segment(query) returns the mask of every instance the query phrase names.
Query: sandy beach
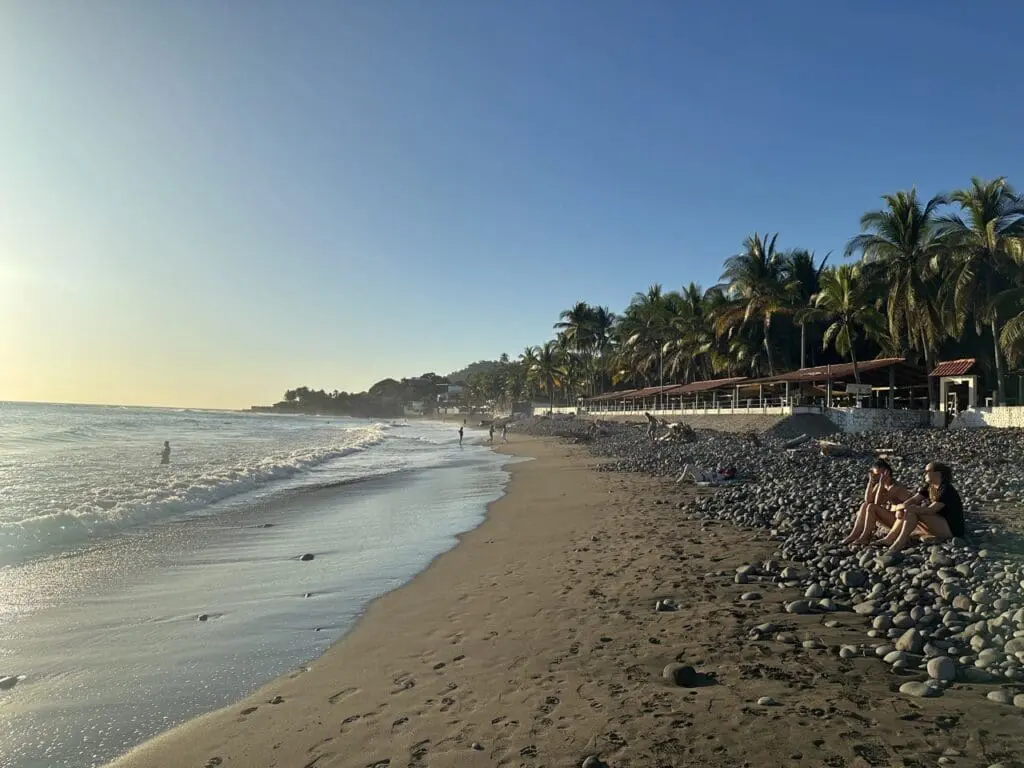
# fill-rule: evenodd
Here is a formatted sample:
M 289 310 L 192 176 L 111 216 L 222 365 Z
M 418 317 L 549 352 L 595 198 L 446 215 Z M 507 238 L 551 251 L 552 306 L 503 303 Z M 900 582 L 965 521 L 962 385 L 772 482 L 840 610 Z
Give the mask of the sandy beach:
M 1022 754 L 1021 711 L 984 702 L 975 686 L 958 686 L 937 699 L 912 699 L 892 693 L 901 681 L 873 658 L 840 659 L 833 651 L 841 642 L 861 643 L 866 619 L 848 612 L 827 616 L 785 614 L 783 604 L 801 593 L 768 585 L 739 585 L 727 576 L 739 566 L 768 558 L 774 549 L 763 533 L 690 518 L 685 507 L 694 492 L 644 475 L 594 472 L 595 460 L 583 448 L 516 435 L 505 451 L 535 460 L 513 464 L 507 495 L 492 505 L 487 520 L 406 586 L 375 601 L 353 631 L 308 666 L 268 684 L 243 701 L 180 726 L 138 748 L 111 765 L 121 768 L 165 766 L 228 766 L 297 768 L 472 765 L 573 766 L 595 753 L 610 766 L 840 766 L 1011 765 Z M 765 621 L 817 641 L 818 649 L 749 639 L 749 628 Z M 680 660 L 704 675 L 696 687 L 678 686 L 661 675 L 665 666 Z M 665 596 L 675 599 L 681 610 L 655 613 L 654 603 Z M 754 590 L 763 593 L 760 600 L 739 599 Z

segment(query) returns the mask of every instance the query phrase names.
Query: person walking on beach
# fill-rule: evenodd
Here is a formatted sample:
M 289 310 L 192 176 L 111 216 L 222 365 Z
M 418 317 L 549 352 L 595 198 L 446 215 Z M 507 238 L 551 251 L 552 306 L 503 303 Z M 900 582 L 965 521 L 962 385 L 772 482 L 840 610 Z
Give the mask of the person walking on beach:
M 169 441 L 165 441 L 161 453 L 161 465 L 168 465 L 170 457 L 171 449 L 169 443 Z
M 508 442 L 508 424 L 506 423 L 502 425 L 501 437 L 501 441 L 503 444 Z
M 489 444 L 493 444 L 494 435 L 495 429 L 493 423 L 492 423 L 489 428 Z
M 460 426 L 458 431 L 459 437 L 459 443 L 460 447 L 462 446 L 463 442 L 464 431 L 464 427 Z

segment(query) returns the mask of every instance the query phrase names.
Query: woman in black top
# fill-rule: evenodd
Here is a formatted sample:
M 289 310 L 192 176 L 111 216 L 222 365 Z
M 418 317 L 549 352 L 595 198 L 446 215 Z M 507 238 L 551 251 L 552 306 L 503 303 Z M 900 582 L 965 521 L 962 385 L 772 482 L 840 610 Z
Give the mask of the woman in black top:
M 930 462 L 925 469 L 925 483 L 914 497 L 892 507 L 896 514 L 896 523 L 889 534 L 883 541 L 890 545 L 889 552 L 898 552 L 904 548 L 912 535 L 930 535 L 942 539 L 965 536 L 963 502 L 953 485 L 951 469 L 947 465 L 937 462 Z

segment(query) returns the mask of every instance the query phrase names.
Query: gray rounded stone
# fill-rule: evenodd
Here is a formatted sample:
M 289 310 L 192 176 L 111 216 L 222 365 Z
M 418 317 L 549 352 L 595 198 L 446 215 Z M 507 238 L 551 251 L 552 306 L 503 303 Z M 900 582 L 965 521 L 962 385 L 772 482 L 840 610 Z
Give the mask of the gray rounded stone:
M 955 680 L 957 671 L 956 663 L 951 658 L 944 656 L 940 656 L 930 660 L 927 665 L 927 672 L 932 679 L 942 682 L 947 682 Z
M 696 671 L 693 667 L 679 663 L 669 663 L 663 670 L 662 676 L 679 686 L 688 687 L 693 686 L 697 679 L 697 675 Z
M 1005 689 L 999 689 L 988 692 L 986 698 L 989 700 L 1001 704 L 1012 704 L 1014 700 L 1014 695 Z
M 923 698 L 926 697 L 933 697 L 941 695 L 941 691 L 933 683 L 925 682 L 912 681 L 902 684 L 899 689 L 899 692 L 910 696 Z

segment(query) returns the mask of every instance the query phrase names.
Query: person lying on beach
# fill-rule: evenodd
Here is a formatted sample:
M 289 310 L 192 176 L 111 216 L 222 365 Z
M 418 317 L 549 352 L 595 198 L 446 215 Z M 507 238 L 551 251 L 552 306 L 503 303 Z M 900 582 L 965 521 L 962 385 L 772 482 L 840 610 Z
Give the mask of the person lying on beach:
M 914 496 L 901 503 L 892 505 L 896 520 L 889 534 L 881 541 L 889 546 L 888 553 L 898 553 L 906 546 L 912 536 L 933 536 L 939 539 L 965 536 L 965 523 L 962 499 L 952 484 L 952 470 L 941 462 L 930 462 L 925 469 L 924 475 L 925 483 Z
M 907 489 L 896 484 L 891 465 L 883 459 L 876 459 L 870 467 L 863 501 L 856 514 L 852 531 L 843 541 L 843 545 L 864 544 L 870 542 L 878 526 L 891 530 L 896 518 L 891 508 L 893 504 L 903 503 L 914 495 Z
M 705 470 L 698 468 L 691 469 L 689 465 L 685 465 L 681 474 L 677 480 L 678 483 L 691 478 L 693 482 L 700 483 L 717 483 L 735 480 L 737 475 L 736 467 L 721 468 L 723 467 Z

